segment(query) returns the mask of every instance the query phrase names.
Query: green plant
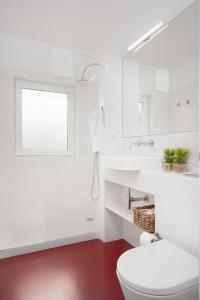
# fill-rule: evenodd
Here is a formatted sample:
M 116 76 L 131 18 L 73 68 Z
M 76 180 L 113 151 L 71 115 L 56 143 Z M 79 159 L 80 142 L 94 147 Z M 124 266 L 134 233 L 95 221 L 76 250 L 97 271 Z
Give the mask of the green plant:
M 179 147 L 180 148 L 176 148 L 175 151 L 175 156 L 174 163 L 179 164 L 186 164 L 189 156 L 189 151 L 188 149 Z
M 171 148 L 165 148 L 164 150 L 164 154 L 163 159 L 164 163 L 174 163 L 175 155 L 175 149 Z

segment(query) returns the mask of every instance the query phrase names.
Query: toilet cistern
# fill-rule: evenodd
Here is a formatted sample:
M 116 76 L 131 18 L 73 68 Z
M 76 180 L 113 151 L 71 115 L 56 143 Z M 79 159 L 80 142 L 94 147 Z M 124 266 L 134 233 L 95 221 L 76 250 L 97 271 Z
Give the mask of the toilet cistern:
M 139 198 L 133 197 L 131 195 L 131 188 L 129 188 L 129 204 L 128 208 L 130 211 L 131 207 L 131 203 L 137 201 L 146 201 L 147 203 L 151 200 L 150 199 L 148 195 L 144 195 L 144 197 L 137 197 Z

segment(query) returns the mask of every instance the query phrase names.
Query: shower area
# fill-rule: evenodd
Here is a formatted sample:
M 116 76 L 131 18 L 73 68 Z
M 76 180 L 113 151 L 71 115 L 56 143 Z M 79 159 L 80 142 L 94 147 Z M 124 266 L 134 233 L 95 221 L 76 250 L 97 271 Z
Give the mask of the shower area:
M 97 203 L 91 200 L 91 189 L 93 169 L 93 155 L 88 121 L 88 117 L 99 105 L 101 88 L 99 83 L 100 69 L 100 60 L 95 57 L 91 57 L 76 53 L 39 42 L 6 34 L 0 34 L 1 46 L 0 54 L 0 120 L 1 124 L 0 139 L 0 158 L 1 164 L 0 175 L 1 179 L 0 188 L 0 200 L 1 204 L 0 219 L 0 257 L 8 256 L 82 240 L 91 239 L 97 236 Z M 16 81 L 25 82 L 40 87 L 46 92 L 50 91 L 53 85 L 56 90 L 69 89 L 73 92 L 72 107 L 70 111 L 71 125 L 71 139 L 73 139 L 73 151 L 67 154 L 61 153 L 25 153 L 17 154 L 16 135 L 18 124 L 15 119 L 17 114 L 16 99 L 20 97 L 16 93 Z M 28 109 L 30 114 L 32 109 Z M 53 122 L 49 125 L 54 126 Z

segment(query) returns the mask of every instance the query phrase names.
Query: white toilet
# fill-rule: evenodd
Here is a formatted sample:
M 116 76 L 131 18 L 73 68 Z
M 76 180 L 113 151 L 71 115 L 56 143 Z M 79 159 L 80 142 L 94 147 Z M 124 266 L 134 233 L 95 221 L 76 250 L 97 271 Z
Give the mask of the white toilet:
M 198 259 L 166 240 L 160 240 L 160 241 L 136 248 L 128 251 L 121 255 L 117 264 L 117 275 L 126 300 L 145 300 L 149 299 L 164 300 L 199 300 L 199 264 Z

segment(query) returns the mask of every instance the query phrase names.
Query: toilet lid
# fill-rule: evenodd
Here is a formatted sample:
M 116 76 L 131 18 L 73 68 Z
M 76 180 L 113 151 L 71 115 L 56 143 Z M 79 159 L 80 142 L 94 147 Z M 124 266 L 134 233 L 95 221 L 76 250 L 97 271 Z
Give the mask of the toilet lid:
M 117 272 L 119 279 L 131 288 L 143 293 L 154 295 L 167 295 L 174 294 L 188 288 L 198 285 L 198 276 L 199 268 L 198 259 L 169 242 L 165 240 L 160 240 L 160 241 L 130 250 L 121 255 L 117 264 Z

